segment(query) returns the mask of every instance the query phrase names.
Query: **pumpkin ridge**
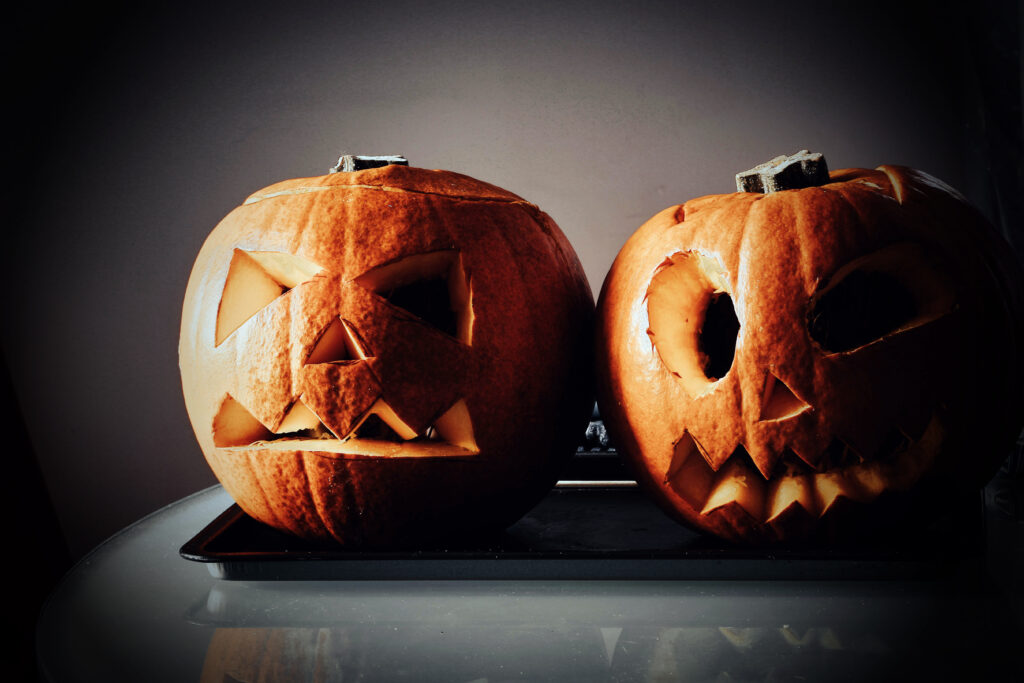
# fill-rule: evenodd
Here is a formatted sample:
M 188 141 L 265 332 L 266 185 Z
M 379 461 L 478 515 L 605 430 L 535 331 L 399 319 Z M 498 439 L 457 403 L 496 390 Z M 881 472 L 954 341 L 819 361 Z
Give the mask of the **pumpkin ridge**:
M 735 263 L 734 283 L 736 315 L 741 321 L 736 342 L 736 357 L 733 364 L 739 364 L 739 354 L 742 349 L 741 342 L 746 341 L 746 336 L 751 332 L 743 330 L 749 321 L 746 309 L 748 305 L 748 283 L 744 282 L 742 287 L 739 280 L 742 273 L 747 273 L 749 268 L 746 264 L 747 259 L 746 255 L 750 253 L 752 248 L 748 243 L 756 232 L 751 227 L 755 207 L 761 200 L 772 195 L 761 194 L 747 204 L 741 225 L 742 232 L 735 248 L 736 254 L 729 254 L 729 263 Z M 736 397 L 736 405 L 740 415 L 746 414 L 744 407 L 744 378 L 741 374 L 741 368 L 736 366 L 737 380 L 732 383 L 733 392 Z M 743 436 L 737 436 L 737 442 L 741 441 Z M 762 406 L 758 405 L 756 409 L 759 413 Z M 745 427 L 742 434 L 745 436 Z
M 278 528 L 285 528 L 284 522 L 278 514 L 263 484 L 262 477 L 256 474 L 253 478 L 262 497 L 265 505 L 265 510 L 273 517 L 275 524 Z M 254 461 L 254 452 L 250 451 L 246 453 L 246 459 L 249 465 L 249 469 L 254 472 L 260 472 L 259 463 Z
M 310 463 L 306 452 L 301 452 L 297 454 L 301 463 L 301 468 L 304 484 L 301 488 L 307 494 L 313 510 L 315 512 L 321 526 L 327 529 L 333 537 L 334 531 L 323 511 L 320 502 L 314 492 L 312 479 L 309 475 L 308 467 Z
M 341 505 L 345 513 L 340 521 L 343 528 L 348 528 L 354 534 L 358 536 L 363 534 L 363 527 L 361 515 L 352 513 L 358 511 L 359 507 L 356 502 L 355 482 L 350 475 L 351 471 L 348 462 L 331 473 L 331 482 L 340 482 L 342 491 L 341 496 Z M 326 527 L 329 534 L 336 540 L 342 543 L 346 540 L 333 525 Z
M 303 473 L 306 484 L 305 488 L 309 493 L 310 500 L 323 528 L 327 530 L 328 534 L 333 538 L 338 539 L 339 535 L 324 507 L 326 500 L 318 487 L 314 487 L 314 477 L 310 476 L 309 467 L 315 467 L 317 461 L 312 460 L 310 456 L 319 457 L 317 453 L 302 452 L 303 468 Z M 343 483 L 343 490 L 347 487 Z

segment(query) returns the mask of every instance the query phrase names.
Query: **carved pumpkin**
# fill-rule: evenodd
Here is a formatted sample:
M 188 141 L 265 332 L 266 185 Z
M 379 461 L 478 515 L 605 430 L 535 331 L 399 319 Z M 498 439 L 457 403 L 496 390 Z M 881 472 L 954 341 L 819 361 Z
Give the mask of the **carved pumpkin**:
M 425 542 L 513 522 L 545 494 L 584 428 L 592 405 L 588 362 L 594 300 L 574 251 L 555 223 L 535 206 L 502 189 L 459 174 L 392 163 L 382 167 L 281 182 L 252 195 L 213 230 L 197 257 L 185 296 L 180 343 L 180 367 L 187 409 L 200 446 L 216 476 L 245 512 L 262 522 L 302 537 L 359 546 Z
M 1000 237 L 952 188 L 921 172 L 901 166 L 823 172 L 820 185 L 766 193 L 744 192 L 698 198 L 656 214 L 623 247 L 605 281 L 598 305 L 598 399 L 611 438 L 656 500 L 681 522 L 727 539 L 755 542 L 842 535 L 862 525 L 894 526 L 897 520 L 876 511 L 908 509 L 909 495 L 927 490 L 939 504 L 958 491 L 970 491 L 993 475 L 1021 426 L 1023 378 L 1020 351 L 1024 336 L 1020 268 Z

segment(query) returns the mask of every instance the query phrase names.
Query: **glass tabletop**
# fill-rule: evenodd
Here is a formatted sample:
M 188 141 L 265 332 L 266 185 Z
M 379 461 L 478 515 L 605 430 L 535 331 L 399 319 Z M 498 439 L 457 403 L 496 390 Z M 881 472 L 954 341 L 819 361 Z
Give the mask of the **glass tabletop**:
M 188 497 L 135 523 L 97 548 L 68 573 L 43 608 L 37 628 L 38 657 L 46 681 L 376 681 L 671 681 L 950 680 L 968 673 L 974 681 L 1021 680 L 1021 540 L 1021 521 L 1004 513 L 1006 490 L 987 491 L 993 517 L 985 531 L 990 557 L 982 567 L 937 578 L 882 580 L 662 580 L 515 580 L 223 580 L 202 563 L 183 558 L 178 550 L 233 503 L 218 485 Z

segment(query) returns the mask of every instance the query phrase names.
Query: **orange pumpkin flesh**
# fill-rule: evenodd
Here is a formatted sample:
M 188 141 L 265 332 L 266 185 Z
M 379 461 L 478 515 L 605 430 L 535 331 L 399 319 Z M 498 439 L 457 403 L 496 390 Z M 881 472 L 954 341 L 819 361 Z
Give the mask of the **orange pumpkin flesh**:
M 828 535 L 852 509 L 864 523 L 887 502 L 927 488 L 969 492 L 994 474 L 1021 425 L 1023 384 L 1020 349 L 1024 335 L 1020 269 L 991 227 L 950 188 L 917 170 L 891 166 L 833 172 L 827 185 L 762 194 L 747 192 L 704 197 L 662 211 L 640 228 L 623 247 L 606 279 L 598 304 L 598 401 L 610 435 L 651 495 L 677 520 L 719 537 L 756 543 Z M 870 523 L 893 526 L 899 520 L 882 518 Z
M 223 486 L 250 516 L 297 536 L 352 545 L 423 543 L 511 523 L 537 502 L 550 487 L 586 424 L 592 402 L 588 377 L 594 300 L 574 251 L 553 221 L 535 206 L 504 190 L 459 174 L 391 165 L 380 168 L 281 182 L 253 194 L 214 229 L 197 257 L 185 297 L 179 353 L 186 407 L 203 453 Z

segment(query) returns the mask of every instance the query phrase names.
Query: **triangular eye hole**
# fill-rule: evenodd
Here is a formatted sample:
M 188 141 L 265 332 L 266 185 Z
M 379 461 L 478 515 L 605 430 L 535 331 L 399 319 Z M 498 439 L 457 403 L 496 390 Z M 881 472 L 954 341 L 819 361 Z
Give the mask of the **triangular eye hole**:
M 313 278 L 323 268 L 303 258 L 282 252 L 245 251 L 235 248 L 228 272 L 218 310 L 215 332 L 215 346 L 219 346 L 231 334 L 263 308 L 294 287 Z
M 948 283 L 941 277 L 920 248 L 912 244 L 895 244 L 855 260 L 837 271 L 811 299 L 807 320 L 808 333 L 821 349 L 829 353 L 848 353 L 881 340 L 931 322 L 947 314 L 955 305 L 954 294 Z
M 357 284 L 381 296 L 391 304 L 408 312 L 424 322 L 468 345 L 471 341 L 473 320 L 472 295 L 459 253 L 454 250 L 443 250 L 410 256 L 373 269 L 354 279 Z

